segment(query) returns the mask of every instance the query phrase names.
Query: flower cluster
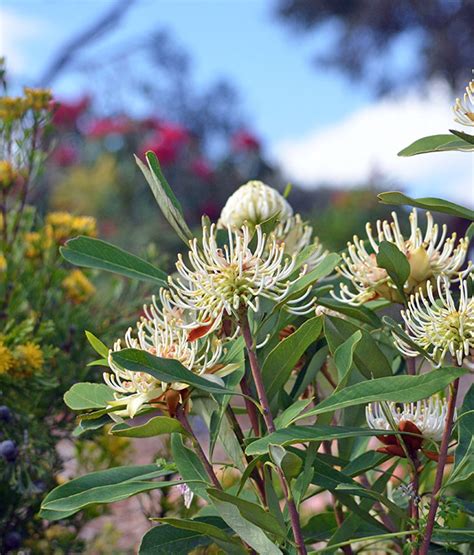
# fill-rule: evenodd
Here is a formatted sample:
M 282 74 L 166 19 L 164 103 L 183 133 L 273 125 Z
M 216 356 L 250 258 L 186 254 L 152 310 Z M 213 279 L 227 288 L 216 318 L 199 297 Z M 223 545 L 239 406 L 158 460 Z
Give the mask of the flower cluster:
M 67 298 L 74 304 L 80 304 L 86 302 L 94 295 L 96 290 L 94 286 L 83 272 L 78 269 L 74 269 L 66 276 L 62 282 L 62 287 Z
M 60 243 L 65 241 L 67 239 L 76 235 L 85 235 L 95 237 L 97 233 L 96 221 L 95 218 L 87 216 L 75 216 L 67 212 L 51 212 L 46 217 L 46 225 L 51 231 L 52 236 L 56 242 Z
M 447 278 L 443 276 L 438 278 L 436 291 L 431 283 L 428 284 L 426 293 L 418 292 L 411 296 L 407 309 L 401 312 L 406 327 L 406 331 L 411 340 L 422 349 L 426 351 L 440 366 L 448 353 L 461 366 L 464 358 L 468 356 L 474 348 L 474 298 L 468 293 L 468 283 L 466 279 L 461 280 L 459 284 L 459 301 L 454 300 L 452 286 Z M 394 334 L 394 339 L 399 350 L 408 357 L 416 357 L 420 353 L 398 336 Z
M 31 341 L 11 347 L 6 345 L 3 339 L 0 343 L 0 375 L 5 374 L 13 374 L 16 376 L 28 376 L 41 371 L 44 364 L 44 355 L 40 346 Z
M 176 314 L 168 313 L 159 308 L 154 298 L 150 307 L 144 307 L 145 315 L 137 325 L 135 332 L 130 327 L 125 335 L 125 348 L 137 349 L 145 351 L 157 357 L 177 360 L 186 368 L 197 374 L 213 373 L 219 376 L 227 370 L 218 363 L 222 350 L 221 342 L 214 337 L 200 341 L 189 341 L 187 332 L 176 325 Z M 176 382 L 162 382 L 147 373 L 129 371 L 120 367 L 113 361 L 112 354 L 122 349 L 122 342 L 118 339 L 109 355 L 109 365 L 111 372 L 104 373 L 104 382 L 115 391 L 116 400 L 110 404 L 117 407 L 116 415 L 133 417 L 145 405 L 162 409 L 174 415 L 177 405 L 186 403 L 188 394 L 188 384 Z M 165 297 L 163 289 L 160 293 L 161 300 Z
M 366 408 L 366 417 L 368 426 L 372 429 L 378 430 L 397 431 L 408 433 L 402 437 L 392 434 L 384 436 L 378 436 L 380 441 L 386 445 L 378 450 L 385 453 L 402 457 L 406 456 L 405 449 L 411 455 L 422 448 L 423 440 L 429 440 L 440 443 L 444 432 L 447 414 L 447 402 L 434 396 L 427 399 L 413 403 L 405 403 L 399 404 L 391 402 L 387 403 L 381 403 L 377 402 L 369 404 Z M 435 458 L 431 451 L 425 449 L 424 453 Z
M 424 234 L 419 227 L 417 212 L 414 208 L 409 217 L 410 233 L 407 238 L 402 234 L 396 213 L 392 214 L 392 222 L 377 220 L 375 237 L 370 222 L 365 226 L 371 253 L 365 242 L 355 235 L 352 243 L 348 242 L 348 252 L 343 254 L 344 264 L 338 268 L 339 274 L 352 283 L 352 290 L 346 283 L 340 286 L 339 300 L 355 306 L 378 298 L 384 298 L 394 302 L 403 302 L 400 294 L 386 270 L 378 265 L 377 258 L 380 242 L 386 241 L 395 245 L 406 257 L 410 266 L 410 274 L 404 286 L 405 293 L 410 294 L 418 290 L 423 289 L 440 275 L 455 276 L 460 270 L 465 260 L 469 242 L 468 238 L 463 238 L 456 242 L 456 232 L 447 239 L 447 228 L 444 224 L 441 229 L 434 222 L 430 212 L 426 213 L 427 222 Z

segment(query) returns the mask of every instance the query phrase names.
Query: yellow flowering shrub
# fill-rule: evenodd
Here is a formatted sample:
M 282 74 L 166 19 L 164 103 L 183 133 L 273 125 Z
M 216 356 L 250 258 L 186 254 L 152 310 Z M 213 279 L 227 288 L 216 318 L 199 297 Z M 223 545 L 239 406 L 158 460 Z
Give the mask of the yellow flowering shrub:
M 42 370 L 44 363 L 44 357 L 43 352 L 40 346 L 30 341 L 24 344 L 18 345 L 15 349 L 13 353 L 15 360 L 15 366 L 19 373 L 25 375 L 30 375 Z
M 95 292 L 95 288 L 94 286 L 81 270 L 76 269 L 71 271 L 67 277 L 62 282 L 62 286 L 68 299 L 75 304 L 79 304 L 85 302 L 90 299 Z

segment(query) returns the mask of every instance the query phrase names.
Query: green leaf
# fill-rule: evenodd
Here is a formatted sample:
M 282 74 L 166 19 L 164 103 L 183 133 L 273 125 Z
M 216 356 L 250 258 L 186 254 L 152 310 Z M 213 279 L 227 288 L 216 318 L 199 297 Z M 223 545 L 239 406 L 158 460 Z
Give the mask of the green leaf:
M 74 479 L 52 490 L 43 501 L 40 515 L 54 520 L 72 515 L 81 509 L 89 505 L 99 503 L 109 503 L 125 499 L 135 494 L 175 484 L 181 482 L 154 482 L 152 479 L 169 475 L 173 472 L 168 469 L 161 469 L 156 465 L 143 465 L 139 466 L 119 467 L 99 471 Z M 54 513 L 57 518 L 50 518 Z
M 433 197 L 427 197 L 415 199 L 407 196 L 400 192 L 396 191 L 394 192 L 385 192 L 378 195 L 379 200 L 384 204 L 399 205 L 407 205 L 427 210 L 444 213 L 469 220 L 474 221 L 474 211 L 460 205 L 441 199 Z
M 434 360 L 429 354 L 410 338 L 399 324 L 391 318 L 387 316 L 383 316 L 382 320 L 385 325 L 390 328 L 391 331 L 400 338 L 412 348 L 418 352 L 423 356 L 429 360 L 434 364 L 437 364 Z
M 107 415 L 103 415 L 93 420 L 85 420 L 81 419 L 77 426 L 74 429 L 72 433 L 73 437 L 78 437 L 87 432 L 92 431 L 98 429 L 107 424 L 111 424 L 111 419 Z
M 428 397 L 444 388 L 457 378 L 467 373 L 468 369 L 453 367 L 445 367 L 417 376 L 408 376 L 402 375 L 379 378 L 358 383 L 333 394 L 324 400 L 316 408 L 305 413 L 304 417 L 312 416 L 357 405 L 378 401 L 411 402 L 415 402 Z
M 472 145 L 474 145 L 474 136 L 464 132 L 463 131 L 455 130 L 450 129 L 450 133 L 451 133 L 461 139 L 471 144 Z
M 124 423 L 120 423 L 113 426 L 110 431 L 110 434 L 121 437 L 127 437 L 142 438 L 153 437 L 165 434 L 174 433 L 179 433 L 184 435 L 188 434 L 179 421 L 173 418 L 165 416 L 156 416 L 147 421 L 146 423 L 138 426 L 130 426 Z
M 351 318 L 367 324 L 373 328 L 377 328 L 381 327 L 381 321 L 374 311 L 363 305 L 359 306 L 351 306 L 330 298 L 318 298 L 317 304 L 340 313 Z
M 450 134 L 437 135 L 427 136 L 417 140 L 399 152 L 397 156 L 407 157 L 425 153 L 451 151 L 466 150 L 472 150 L 473 148 L 468 142 L 460 138 L 455 138 Z
M 214 488 L 208 488 L 207 491 L 212 500 L 213 501 L 218 500 L 235 505 L 238 509 L 241 515 L 246 519 L 251 521 L 262 529 L 279 536 L 283 538 L 286 536 L 286 530 L 282 529 L 278 521 L 274 515 L 264 510 L 261 506 L 230 494 L 221 490 Z
M 100 384 L 85 382 L 81 382 L 73 385 L 64 395 L 64 401 L 68 407 L 74 410 L 97 409 L 105 408 L 110 402 L 114 400 L 114 395 L 112 390 L 104 384 Z
M 209 501 L 206 489 L 206 483 L 209 483 L 209 478 L 201 461 L 193 451 L 184 445 L 180 434 L 171 434 L 171 450 L 175 464 L 183 480 L 195 494 Z
M 281 550 L 268 538 L 259 526 L 255 524 L 253 520 L 246 519 L 241 513 L 237 505 L 229 501 L 221 496 L 217 497 L 213 495 L 216 490 L 209 490 L 209 494 L 214 505 L 222 518 L 236 533 L 244 541 L 260 555 L 283 555 Z
M 164 524 L 151 528 L 142 538 L 139 549 L 139 555 L 163 555 L 187 553 L 198 547 L 207 546 L 214 542 L 215 537 L 224 541 L 229 541 L 230 539 L 224 531 L 228 529 L 228 525 L 223 520 L 218 517 L 201 517 L 193 520 L 185 519 L 166 518 L 156 519 Z
M 292 426 L 280 429 L 268 435 L 254 441 L 247 446 L 246 453 L 253 456 L 267 454 L 270 444 L 285 446 L 307 442 L 318 442 L 328 440 L 342 439 L 352 437 L 368 437 L 387 434 L 382 430 L 373 430 L 368 428 L 346 427 L 323 425 L 316 424 L 309 426 Z
M 151 375 L 160 381 L 168 383 L 177 382 L 182 382 L 211 393 L 229 394 L 233 394 L 233 392 L 213 381 L 211 381 L 192 372 L 185 367 L 177 359 L 168 359 L 154 356 L 147 352 L 136 349 L 123 349 L 112 354 L 113 361 L 120 366 L 131 371 L 139 372 L 143 372 Z
M 461 409 L 458 413 L 457 419 L 458 433 L 458 444 L 456 448 L 454 468 L 444 487 L 447 487 L 455 483 L 469 479 L 474 473 L 474 438 L 473 434 L 474 426 L 474 385 L 471 386 L 466 395 Z
M 346 386 L 351 368 L 353 364 L 354 353 L 357 346 L 362 338 L 362 334 L 360 330 L 358 330 L 345 341 L 338 346 L 334 353 L 334 362 L 338 371 L 338 384 L 335 391 L 338 391 Z
M 373 337 L 366 331 L 348 321 L 339 318 L 326 316 L 324 319 L 324 331 L 331 353 L 335 353 L 336 349 L 358 331 L 361 331 L 362 336 L 356 347 L 353 357 L 355 365 L 362 375 L 367 378 L 388 376 L 392 376 L 392 369 L 389 362 Z
M 61 254 L 65 260 L 78 266 L 92 268 L 109 271 L 130 278 L 151 282 L 164 287 L 168 286 L 166 273 L 144 260 L 102 240 L 83 236 L 79 236 L 66 242 L 65 246 L 60 248 Z
M 405 255 L 400 251 L 396 245 L 387 241 L 382 241 L 379 246 L 379 250 L 376 256 L 377 265 L 380 267 L 385 269 L 400 293 L 402 299 L 406 299 L 405 295 L 404 286 L 410 274 L 410 265 Z
M 299 456 L 292 452 L 285 450 L 282 446 L 270 444 L 269 449 L 270 457 L 272 460 L 282 471 L 287 480 L 290 481 L 299 475 L 303 465 L 303 462 Z
M 92 347 L 103 359 L 107 360 L 109 352 L 109 350 L 107 346 L 93 334 L 85 329 L 85 334 L 88 341 Z
M 376 491 L 365 488 L 359 485 L 339 484 L 336 489 L 336 491 L 347 493 L 349 493 L 356 496 L 369 498 L 380 502 L 386 506 L 393 513 L 403 520 L 406 516 L 406 512 L 401 509 L 394 503 L 390 501 L 387 497 Z
M 156 156 L 152 151 L 147 151 L 146 156 L 148 167 L 135 155 L 135 160 L 144 175 L 163 214 L 177 234 L 187 245 L 192 238 L 192 234 L 184 219 L 182 209 L 171 188 L 167 182 L 163 174 L 158 160 Z
M 311 344 L 317 340 L 321 332 L 322 326 L 322 319 L 319 317 L 314 317 L 302 324 L 297 330 L 282 341 L 271 351 L 264 362 L 262 369 L 262 375 L 268 397 L 271 401 L 285 385 L 293 369 L 300 358 Z
M 284 428 L 290 425 L 296 416 L 297 416 L 312 402 L 311 398 L 307 399 L 303 399 L 297 401 L 291 405 L 286 409 L 275 419 L 274 424 L 277 429 Z

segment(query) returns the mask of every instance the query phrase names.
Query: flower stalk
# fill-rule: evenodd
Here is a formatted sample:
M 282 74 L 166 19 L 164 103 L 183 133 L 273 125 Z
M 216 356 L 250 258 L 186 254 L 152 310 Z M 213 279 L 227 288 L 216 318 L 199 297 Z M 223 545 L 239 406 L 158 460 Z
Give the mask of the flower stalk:
M 256 354 L 247 314 L 243 309 L 240 315 L 240 328 L 246 347 L 249 359 L 252 374 L 255 384 L 258 398 L 262 408 L 263 417 L 268 432 L 271 433 L 275 431 L 275 427 L 264 385 L 260 368 Z M 279 467 L 277 472 L 281 481 L 282 488 L 289 512 L 294 538 L 299 555 L 306 555 L 307 553 L 301 528 L 298 511 L 295 503 L 292 497 L 289 485 L 284 474 Z
M 439 504 L 439 496 L 442 484 L 444 469 L 447 461 L 449 444 L 451 436 L 455 411 L 456 402 L 459 386 L 459 377 L 450 385 L 450 389 L 445 427 L 441 444 L 439 458 L 431 500 L 430 508 L 422 546 L 420 550 L 420 555 L 428 555 L 430 542 L 433 532 L 437 511 Z

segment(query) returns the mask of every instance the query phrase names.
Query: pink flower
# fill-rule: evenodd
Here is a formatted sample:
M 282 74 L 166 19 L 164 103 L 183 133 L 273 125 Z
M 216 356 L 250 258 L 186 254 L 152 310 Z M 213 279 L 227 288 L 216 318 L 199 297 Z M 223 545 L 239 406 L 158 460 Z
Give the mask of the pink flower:
M 232 148 L 237 152 L 243 152 L 254 151 L 259 150 L 261 146 L 259 141 L 254 135 L 247 131 L 241 130 L 234 134 L 231 140 L 232 144 Z
M 154 152 L 158 158 L 161 164 L 167 165 L 175 162 L 182 148 L 188 143 L 190 136 L 188 131 L 184 127 L 166 122 L 162 123 L 156 122 L 156 129 L 150 137 L 146 140 L 142 146 L 142 154 L 150 150 Z

